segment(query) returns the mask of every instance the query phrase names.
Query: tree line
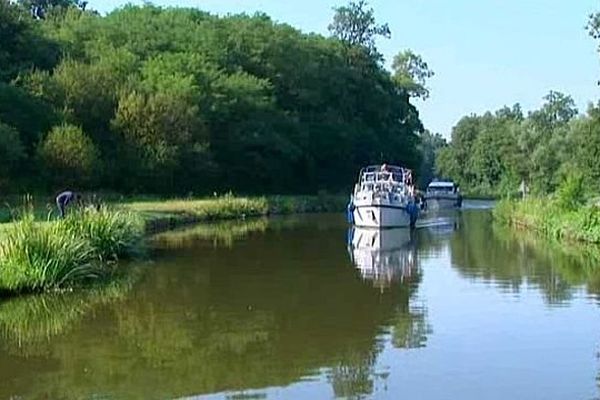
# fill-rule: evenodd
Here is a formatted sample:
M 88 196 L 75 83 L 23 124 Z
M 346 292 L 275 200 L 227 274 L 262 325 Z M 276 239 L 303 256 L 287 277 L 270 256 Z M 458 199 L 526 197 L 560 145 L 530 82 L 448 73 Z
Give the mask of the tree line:
M 438 175 L 454 179 L 464 188 L 473 193 L 501 196 L 515 194 L 524 186 L 534 195 L 545 195 L 555 192 L 563 182 L 576 180 L 590 193 L 600 193 L 600 104 L 589 104 L 586 113 L 580 113 L 571 96 L 554 91 L 545 96 L 543 105 L 538 109 L 525 114 L 519 104 L 483 114 L 464 116 L 453 128 L 449 145 L 440 144 L 436 149 L 436 171 Z M 588 31 L 593 38 L 600 39 L 600 13 L 589 16 Z
M 600 191 L 600 168 L 597 162 L 600 151 L 600 107 L 591 104 L 586 114 L 580 115 L 571 97 L 557 92 L 549 92 L 541 108 L 524 115 L 519 104 L 483 114 L 463 117 L 453 128 L 450 145 L 441 148 L 437 153 L 436 168 L 439 175 L 453 178 L 464 188 L 473 193 L 498 196 L 516 194 L 525 186 L 530 193 L 538 195 L 552 194 L 566 179 L 578 177 L 593 191 Z
M 55 190 L 67 186 L 108 189 L 122 192 L 181 193 L 209 193 L 226 190 L 250 193 L 308 193 L 322 189 L 337 190 L 350 187 L 360 166 L 376 162 L 391 162 L 432 171 L 432 158 L 423 157 L 424 130 L 412 98 L 427 98 L 426 80 L 433 74 L 425 62 L 411 51 L 401 51 L 394 59 L 392 72 L 384 69 L 382 56 L 376 49 L 375 38 L 389 36 L 389 27 L 375 23 L 373 12 L 363 0 L 335 9 L 329 37 L 303 32 L 288 25 L 274 22 L 266 14 L 217 16 L 195 9 L 129 5 L 103 16 L 86 7 L 87 2 L 63 0 L 0 1 L 0 190 L 7 192 L 23 190 Z

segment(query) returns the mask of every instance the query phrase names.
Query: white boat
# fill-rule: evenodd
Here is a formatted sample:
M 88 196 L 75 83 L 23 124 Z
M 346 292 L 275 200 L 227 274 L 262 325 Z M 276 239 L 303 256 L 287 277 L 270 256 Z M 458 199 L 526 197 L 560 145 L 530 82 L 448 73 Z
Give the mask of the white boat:
M 412 239 L 413 231 L 401 228 L 380 230 L 365 228 L 351 227 L 348 233 L 348 248 L 351 260 L 355 267 L 360 273 L 363 279 L 372 281 L 373 285 L 382 289 L 390 286 L 392 282 L 403 282 L 415 275 L 417 267 L 417 259 L 416 248 Z
M 453 181 L 433 181 L 428 185 L 425 197 L 428 210 L 459 208 L 462 206 L 462 196 L 458 187 Z
M 348 218 L 350 222 L 359 227 L 383 228 L 404 227 L 414 226 L 419 213 L 419 207 L 415 204 L 414 189 L 412 182 L 412 171 L 396 166 L 389 166 L 384 164 L 365 167 L 360 171 L 358 181 L 355 185 L 348 208 Z

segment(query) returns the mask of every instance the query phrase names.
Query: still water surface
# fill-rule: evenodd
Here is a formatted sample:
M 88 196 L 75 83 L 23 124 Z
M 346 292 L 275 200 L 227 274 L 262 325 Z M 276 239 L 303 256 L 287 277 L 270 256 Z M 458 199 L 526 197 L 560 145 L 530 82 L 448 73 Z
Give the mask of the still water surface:
M 599 309 L 600 273 L 588 255 L 557 248 L 494 226 L 487 209 L 468 205 L 465 211 L 424 220 L 416 231 L 394 230 L 381 233 L 347 229 L 342 215 L 303 216 L 200 226 L 157 236 L 153 241 L 152 262 L 131 268 L 135 272 L 111 286 L 82 293 L 43 295 L 0 302 L 0 399 L 165 399 L 169 398 L 290 399 L 370 398 L 383 399 L 598 399 L 600 316 Z

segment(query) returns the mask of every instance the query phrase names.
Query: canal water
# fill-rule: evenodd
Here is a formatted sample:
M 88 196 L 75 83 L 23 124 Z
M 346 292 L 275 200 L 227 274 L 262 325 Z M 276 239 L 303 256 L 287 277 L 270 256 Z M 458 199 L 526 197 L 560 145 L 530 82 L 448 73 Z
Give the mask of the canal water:
M 411 399 L 599 399 L 600 353 L 600 265 L 596 268 L 594 254 L 581 249 L 566 249 L 494 225 L 487 204 L 469 202 L 463 211 L 427 217 L 413 233 L 406 230 L 371 231 L 347 229 L 343 215 L 309 215 L 199 226 L 159 235 L 152 240 L 149 261 L 126 267 L 129 273 L 112 285 L 87 291 L 17 298 L 0 302 L 0 399 L 160 399 L 183 398 L 232 399 Z

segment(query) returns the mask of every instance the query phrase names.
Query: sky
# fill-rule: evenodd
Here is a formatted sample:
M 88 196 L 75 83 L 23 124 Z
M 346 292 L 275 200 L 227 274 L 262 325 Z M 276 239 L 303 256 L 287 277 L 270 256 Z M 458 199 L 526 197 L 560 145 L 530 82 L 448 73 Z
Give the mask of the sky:
M 585 111 L 589 103 L 599 101 L 600 59 L 596 42 L 587 34 L 585 27 L 589 13 L 600 10 L 600 2 L 593 0 L 370 0 L 369 5 L 374 9 L 377 23 L 389 23 L 393 38 L 378 40 L 378 48 L 384 55 L 388 67 L 394 55 L 405 49 L 411 49 L 421 55 L 436 75 L 428 82 L 432 93 L 426 101 L 415 101 L 426 129 L 449 137 L 453 126 L 463 116 L 497 109 L 505 105 L 520 103 L 524 110 L 532 110 L 540 107 L 546 94 L 552 89 L 571 95 L 581 111 Z M 328 35 L 327 27 L 333 16 L 333 7 L 346 4 L 346 0 L 300 0 L 153 0 L 153 5 L 193 7 L 218 14 L 266 12 L 275 21 L 289 24 L 305 32 L 313 32 Z M 90 0 L 90 6 L 103 14 L 128 3 L 143 4 L 140 0 Z

